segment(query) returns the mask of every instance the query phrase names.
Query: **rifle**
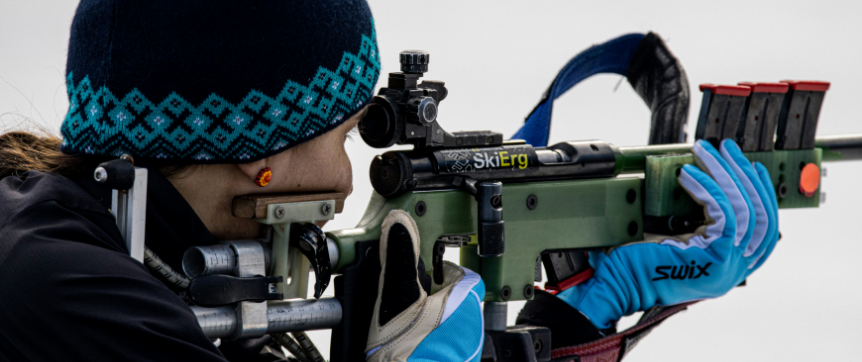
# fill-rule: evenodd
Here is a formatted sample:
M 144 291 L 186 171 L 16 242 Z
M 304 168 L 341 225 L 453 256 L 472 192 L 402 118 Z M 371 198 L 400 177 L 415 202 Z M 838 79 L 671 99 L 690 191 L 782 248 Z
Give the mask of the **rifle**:
M 423 52 L 401 52 L 402 72 L 390 73 L 388 87 L 382 89 L 359 126 L 364 141 L 380 149 L 395 144 L 413 144 L 413 150 L 388 152 L 373 159 L 369 173 L 374 192 L 365 213 L 355 228 L 327 233 L 339 246 L 340 258 L 334 272 L 344 274 L 336 279 L 336 296 L 343 301 L 344 322 L 333 334 L 333 359 L 341 348 L 344 361 L 361 349 L 374 297 L 364 299 L 363 290 L 375 290 L 378 271 L 368 256 L 380 234 L 382 219 L 393 209 L 409 211 L 419 227 L 422 258 L 435 283 L 442 283 L 441 264 L 446 247 L 459 247 L 460 264 L 481 274 L 486 286 L 484 314 L 486 331 L 506 331 L 506 302 L 533 299 L 534 283 L 541 281 L 541 266 L 547 274 L 546 290 L 562 290 L 586 279 L 592 274 L 583 251 L 599 248 L 611 248 L 644 239 L 644 232 L 671 235 L 693 231 L 703 223 L 701 208 L 681 189 L 676 178 L 682 165 L 694 163 L 690 144 L 680 143 L 622 148 L 602 141 L 565 142 L 541 148 L 516 140 L 503 142 L 501 134 L 488 131 L 447 133 L 435 120 L 436 106 L 448 95 L 443 82 L 417 82 L 426 68 L 417 67 L 414 59 L 428 56 Z M 695 137 L 716 144 L 727 137 L 736 140 L 750 160 L 764 163 L 772 176 L 781 209 L 819 207 L 820 163 L 862 159 L 862 135 L 814 138 L 820 107 L 829 83 L 787 81 L 780 83 L 746 83 L 735 86 L 702 85 L 703 99 Z M 684 120 L 654 118 L 650 139 L 684 139 Z M 532 343 L 542 337 L 531 331 Z
M 380 269 L 375 252 L 383 219 L 392 210 L 406 210 L 414 217 L 420 232 L 422 261 L 436 283 L 442 283 L 441 262 L 447 247 L 459 247 L 460 264 L 480 274 L 486 285 L 485 324 L 497 347 L 507 344 L 538 361 L 550 359 L 550 335 L 545 328 L 506 327 L 506 302 L 533 299 L 534 283 L 542 280 L 542 266 L 547 276 L 545 290 L 563 290 L 591 276 L 583 251 L 619 246 L 644 239 L 644 233 L 678 234 L 692 231 L 704 223 L 698 207 L 679 186 L 676 177 L 681 165 L 693 163 L 690 144 L 683 143 L 688 93 L 684 72 L 660 85 L 680 90 L 654 103 L 664 108 L 670 102 L 680 113 L 654 108 L 649 146 L 619 147 L 599 140 L 564 142 L 542 148 L 541 142 L 505 141 L 500 133 L 490 131 L 446 132 L 436 120 L 437 108 L 449 93 L 442 81 L 419 81 L 426 71 L 430 55 L 421 51 L 401 52 L 402 72 L 390 73 L 388 86 L 380 90 L 359 126 L 363 141 L 379 149 L 398 144 L 413 144 L 413 150 L 388 152 L 373 159 L 369 174 L 375 191 L 357 227 L 323 234 L 313 223 L 333 219 L 343 206 L 344 195 L 335 193 L 307 195 L 251 195 L 234 199 L 233 212 L 236 217 L 253 218 L 273 228 L 266 241 L 239 241 L 188 249 L 182 263 L 187 280 L 144 251 L 142 231 L 147 172 L 121 159 L 104 163 L 94 177 L 113 189 L 117 221 L 134 256 L 186 287 L 204 334 L 212 338 L 239 339 L 279 333 L 332 328 L 332 361 L 363 360 L 365 346 Z M 779 197 L 779 208 L 811 208 L 820 205 L 820 163 L 862 159 L 862 135 L 815 138 L 819 111 L 828 82 L 783 82 L 701 87 L 703 99 L 695 138 L 717 142 L 730 137 L 739 143 L 749 159 L 767 166 Z M 315 272 L 315 299 L 307 299 L 310 269 Z M 320 298 L 334 273 L 335 298 Z M 555 94 L 553 84 L 542 103 L 551 101 L 576 81 Z M 646 50 L 667 53 L 659 40 Z M 517 354 L 496 360 L 518 360 Z

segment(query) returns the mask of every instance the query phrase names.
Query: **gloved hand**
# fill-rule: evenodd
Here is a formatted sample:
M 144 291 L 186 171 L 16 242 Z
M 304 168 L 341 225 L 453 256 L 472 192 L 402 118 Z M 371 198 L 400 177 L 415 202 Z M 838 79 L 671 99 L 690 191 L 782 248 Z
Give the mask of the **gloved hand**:
M 390 213 L 384 220 L 381 231 L 380 252 L 381 271 L 377 298 L 372 318 L 366 350 L 367 361 L 480 361 L 484 333 L 481 304 L 485 291 L 484 284 L 478 274 L 449 262 L 444 262 L 444 285 L 431 284 L 431 295 L 423 288 L 419 277 L 428 277 L 416 271 L 419 264 L 419 234 L 415 223 L 408 213 L 398 210 Z
M 697 201 L 704 206 L 707 224 L 691 234 L 674 237 L 662 237 L 649 242 L 627 245 L 613 249 L 609 254 L 598 252 L 590 254 L 590 262 L 595 270 L 594 276 L 588 281 L 559 293 L 558 297 L 585 315 L 599 329 L 609 328 L 623 316 L 648 309 L 654 305 L 664 306 L 721 296 L 743 281 L 767 259 L 778 240 L 778 208 L 774 188 L 766 168 L 760 163 L 750 163 L 732 140 L 721 142 L 720 153 L 708 142 L 698 141 L 693 148 L 698 167 L 687 165 L 683 167 L 679 179 L 680 184 Z

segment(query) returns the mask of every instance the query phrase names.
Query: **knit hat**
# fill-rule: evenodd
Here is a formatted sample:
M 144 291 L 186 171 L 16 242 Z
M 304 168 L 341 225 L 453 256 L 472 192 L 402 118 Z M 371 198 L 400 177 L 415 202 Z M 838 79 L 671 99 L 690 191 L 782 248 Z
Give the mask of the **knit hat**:
M 61 149 L 64 153 L 113 157 L 126 153 L 146 162 L 185 163 L 247 163 L 281 152 L 335 128 L 356 113 L 369 101 L 380 71 L 379 59 L 372 16 L 365 0 L 309 0 L 289 1 L 267 0 L 81 0 L 72 23 L 67 63 L 67 88 L 71 107 L 61 127 L 63 138 Z

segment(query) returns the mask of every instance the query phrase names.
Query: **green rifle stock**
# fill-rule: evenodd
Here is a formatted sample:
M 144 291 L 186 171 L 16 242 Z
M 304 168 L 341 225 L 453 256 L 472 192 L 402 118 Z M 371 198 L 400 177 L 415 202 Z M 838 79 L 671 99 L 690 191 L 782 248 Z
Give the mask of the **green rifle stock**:
M 479 257 L 475 240 L 477 229 L 477 208 L 475 199 L 469 193 L 459 190 L 419 191 L 407 192 L 389 200 L 374 192 L 364 215 L 355 228 L 336 231 L 326 234 L 337 242 L 340 257 L 335 273 L 355 261 L 355 242 L 379 239 L 382 220 L 393 210 L 405 210 L 413 216 L 419 228 L 421 243 L 421 256 L 430 275 L 435 241 L 446 236 L 472 236 L 472 241 L 460 247 L 460 264 L 479 273 L 486 285 L 485 301 L 511 301 L 531 299 L 534 282 L 537 260 L 544 250 L 606 248 L 644 240 L 644 218 L 676 216 L 695 217 L 702 215 L 702 210 L 680 187 L 677 180 L 677 169 L 694 162 L 690 144 L 667 145 L 615 148 L 616 162 L 615 176 L 603 178 L 504 183 L 502 195 L 505 225 L 505 253 L 497 257 Z M 776 188 L 787 188 L 779 200 L 779 208 L 816 208 L 820 202 L 819 187 L 810 197 L 798 192 L 801 167 L 809 163 L 819 166 L 824 161 L 854 160 L 862 158 L 862 135 L 818 138 L 816 148 L 805 150 L 780 150 L 745 153 L 750 160 L 763 163 L 769 171 Z M 528 203 L 531 196 L 536 197 L 532 209 Z M 509 293 L 508 299 L 500 295 Z

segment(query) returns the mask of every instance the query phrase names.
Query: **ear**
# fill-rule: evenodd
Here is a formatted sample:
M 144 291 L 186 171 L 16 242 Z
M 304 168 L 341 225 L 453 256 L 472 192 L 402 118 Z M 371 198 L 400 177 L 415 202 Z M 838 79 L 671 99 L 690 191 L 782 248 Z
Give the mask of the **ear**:
M 260 171 L 262 169 L 267 166 L 267 158 L 265 158 L 260 160 L 249 163 L 243 164 L 238 164 L 236 165 L 244 174 L 248 176 L 249 179 L 255 179 Z

